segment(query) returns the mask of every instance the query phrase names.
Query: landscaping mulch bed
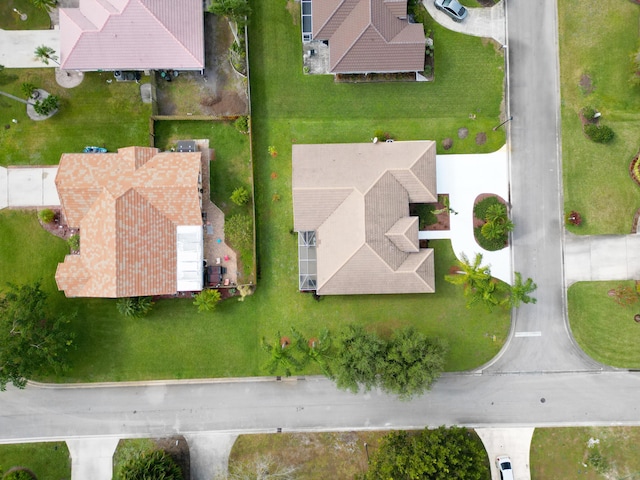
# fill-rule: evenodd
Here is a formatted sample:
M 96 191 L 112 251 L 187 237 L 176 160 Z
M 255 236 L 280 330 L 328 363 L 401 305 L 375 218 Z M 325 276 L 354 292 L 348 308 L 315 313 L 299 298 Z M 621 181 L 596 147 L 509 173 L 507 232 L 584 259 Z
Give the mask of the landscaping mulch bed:
M 480 146 L 485 144 L 487 140 L 487 136 L 486 133 L 482 132 L 481 132 L 476 135 L 475 140 L 476 144 Z
M 50 223 L 44 223 L 39 220 L 39 222 L 43 229 L 44 229 L 51 234 L 62 239 L 67 240 L 74 234 L 79 233 L 79 229 L 75 229 L 69 228 L 69 226 L 61 220 L 61 214 L 60 209 L 52 209 L 55 214 L 54 221 Z
M 425 231 L 433 231 L 450 230 L 450 211 L 445 208 L 444 198 L 448 199 L 449 195 L 447 194 L 440 194 L 438 197 L 443 200 L 435 204 L 435 210 L 445 210 L 441 213 L 436 215 L 436 223 L 427 226 L 422 229 Z
M 637 164 L 640 160 L 640 151 L 634 157 L 630 163 L 629 168 L 629 174 L 633 181 L 640 187 L 640 176 L 638 173 L 640 170 L 640 165 Z M 636 221 L 638 220 L 633 220 Z
M 368 83 L 391 82 L 413 82 L 417 79 L 415 73 L 405 72 L 407 73 L 381 73 L 359 74 L 335 74 L 335 83 Z
M 495 194 L 491 193 L 485 193 L 477 196 L 474 202 L 474 211 L 476 205 L 483 200 L 489 197 L 494 197 L 498 199 L 498 201 L 505 205 L 508 210 L 508 205 L 506 201 L 501 197 Z M 477 228 L 480 228 L 486 223 L 484 219 L 477 218 L 474 213 L 473 220 L 474 237 Z M 478 242 L 477 237 L 475 242 Z
M 468 137 L 469 132 L 468 128 L 464 127 L 458 129 L 458 138 L 460 139 L 464 139 Z
M 175 436 L 164 438 L 157 438 L 153 440 L 157 448 L 164 451 L 173 458 L 182 470 L 184 480 L 190 480 L 190 455 L 188 443 L 182 435 Z

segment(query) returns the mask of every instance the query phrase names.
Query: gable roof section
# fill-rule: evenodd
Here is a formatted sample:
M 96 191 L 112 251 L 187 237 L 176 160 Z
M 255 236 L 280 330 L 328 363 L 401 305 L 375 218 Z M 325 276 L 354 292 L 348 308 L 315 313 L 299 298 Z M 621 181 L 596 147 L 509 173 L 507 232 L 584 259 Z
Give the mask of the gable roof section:
M 81 255 L 67 255 L 64 262 L 58 265 L 55 281 L 68 297 L 106 297 L 111 298 L 168 294 L 176 293 L 178 263 L 177 254 L 178 243 L 177 230 L 178 226 L 196 226 L 201 229 L 202 224 L 199 193 L 200 175 L 200 153 L 159 152 L 156 148 L 131 147 L 120 149 L 118 153 L 96 154 L 64 154 L 61 159 L 56 182 L 63 212 L 69 225 L 81 230 Z
M 91 70 L 135 70 L 168 69 L 199 70 L 204 68 L 204 15 L 202 2 L 198 0 L 180 0 L 179 4 L 173 0 L 80 0 L 79 8 L 60 8 L 61 48 L 60 59 L 61 69 Z
M 433 141 L 353 144 L 293 145 L 293 188 L 294 230 L 299 231 L 315 231 L 317 262 L 317 294 L 427 293 L 436 290 L 432 249 L 420 249 L 418 241 L 418 218 L 409 216 L 409 203 L 429 203 L 437 201 L 436 186 L 436 149 Z
M 409 23 L 407 19 L 407 0 L 312 0 L 313 14 L 312 19 L 313 37 L 318 40 L 328 41 L 330 53 L 330 73 L 408 72 L 420 71 L 424 69 L 425 50 L 425 38 L 422 25 Z

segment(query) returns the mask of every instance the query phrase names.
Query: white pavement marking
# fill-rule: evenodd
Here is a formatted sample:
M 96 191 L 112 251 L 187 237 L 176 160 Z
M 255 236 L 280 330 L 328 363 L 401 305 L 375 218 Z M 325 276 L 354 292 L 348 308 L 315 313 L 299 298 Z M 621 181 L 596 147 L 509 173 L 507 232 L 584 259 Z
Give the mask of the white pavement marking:
M 463 252 L 472 260 L 476 253 L 482 253 L 483 257 L 482 265 L 491 265 L 491 275 L 510 284 L 512 275 L 511 254 L 511 246 L 492 252 L 482 249 L 475 240 L 473 230 L 473 207 L 476 197 L 484 193 L 493 193 L 509 201 L 509 189 L 507 147 L 503 146 L 500 150 L 487 154 L 463 154 L 437 155 L 437 192 L 441 194 L 449 194 L 449 201 L 451 208 L 458 213 L 450 215 L 450 230 L 420 232 L 419 239 L 429 239 L 450 238 L 453 250 L 458 259 Z
M 237 437 L 236 434 L 206 433 L 202 434 L 192 434 L 184 435 L 189 446 L 190 456 L 191 479 L 212 479 L 219 475 L 226 476 L 228 469 L 228 461 L 231 450 Z
M 515 332 L 515 337 L 540 337 L 543 333 L 539 331 L 532 331 L 530 332 L 522 331 L 520 332 Z
M 55 179 L 58 167 L 9 167 L 7 170 L 7 180 L 6 184 L 7 196 L 7 203 L 9 207 L 26 207 L 59 206 L 60 202 L 55 184 Z M 0 183 L 0 199 L 2 194 L 3 185 Z
M 486 449 L 491 465 L 491 474 L 493 480 L 500 480 L 500 476 L 495 465 L 495 460 L 497 456 L 506 455 L 510 457 L 515 478 L 519 480 L 531 480 L 529 462 L 530 464 L 530 453 L 531 439 L 535 428 L 526 428 L 480 428 L 476 430 Z
M 82 439 L 66 440 L 72 461 L 72 467 L 71 480 L 111 480 L 113 476 L 112 458 L 119 441 L 119 438 L 105 437 L 98 438 L 88 438 Z

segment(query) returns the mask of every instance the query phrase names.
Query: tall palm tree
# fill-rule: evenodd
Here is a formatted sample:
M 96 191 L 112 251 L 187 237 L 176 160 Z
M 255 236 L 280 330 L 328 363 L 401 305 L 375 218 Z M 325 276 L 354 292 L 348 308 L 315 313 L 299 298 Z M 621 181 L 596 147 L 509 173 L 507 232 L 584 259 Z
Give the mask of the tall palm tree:
M 489 265 L 482 266 L 482 254 L 477 253 L 472 263 L 463 252 L 458 263 L 458 272 L 445 276 L 445 280 L 450 283 L 463 286 L 464 295 L 468 298 L 467 304 L 467 308 L 471 308 L 474 304 L 479 302 L 484 304 L 490 308 L 500 303 L 498 297 L 501 291 L 499 283 L 494 280 L 491 275 Z
M 509 307 L 518 308 L 522 302 L 526 304 L 531 303 L 536 304 L 537 299 L 528 295 L 537 289 L 537 286 L 530 277 L 523 283 L 522 277 L 520 272 L 515 272 L 514 284 L 509 288 L 509 296 L 504 301 Z
M 57 2 L 56 0 L 31 0 L 32 4 L 37 8 L 41 9 L 47 12 L 51 10 L 56 6 Z
M 42 61 L 46 66 L 51 61 L 59 65 L 58 58 L 54 49 L 50 48 L 45 45 L 40 45 L 35 49 L 34 54 L 36 59 Z

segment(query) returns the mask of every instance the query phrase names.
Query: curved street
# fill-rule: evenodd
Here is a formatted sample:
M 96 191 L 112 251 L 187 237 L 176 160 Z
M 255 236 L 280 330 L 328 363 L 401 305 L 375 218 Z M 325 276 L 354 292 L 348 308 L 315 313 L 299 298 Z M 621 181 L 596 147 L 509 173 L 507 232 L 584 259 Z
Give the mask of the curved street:
M 513 268 L 538 283 L 537 304 L 524 306 L 514 312 L 510 337 L 499 356 L 475 372 L 444 375 L 429 394 L 405 403 L 376 391 L 357 395 L 337 390 L 331 381 L 316 377 L 277 381 L 263 378 L 243 380 L 158 382 L 110 385 L 72 385 L 36 388 L 33 384 L 23 391 L 11 388 L 0 396 L 0 443 L 61 439 L 78 439 L 100 436 L 116 438 L 211 432 L 223 433 L 332 430 L 404 428 L 458 424 L 473 427 L 522 427 L 578 425 L 640 425 L 637 401 L 640 374 L 604 367 L 586 356 L 573 341 L 568 328 L 566 305 L 563 214 L 560 139 L 557 9 L 556 0 L 514 1 L 503 0 L 508 25 L 507 46 L 508 104 L 513 120 L 507 124 L 509 132 L 511 199 L 513 219 L 517 227 L 513 236 Z

